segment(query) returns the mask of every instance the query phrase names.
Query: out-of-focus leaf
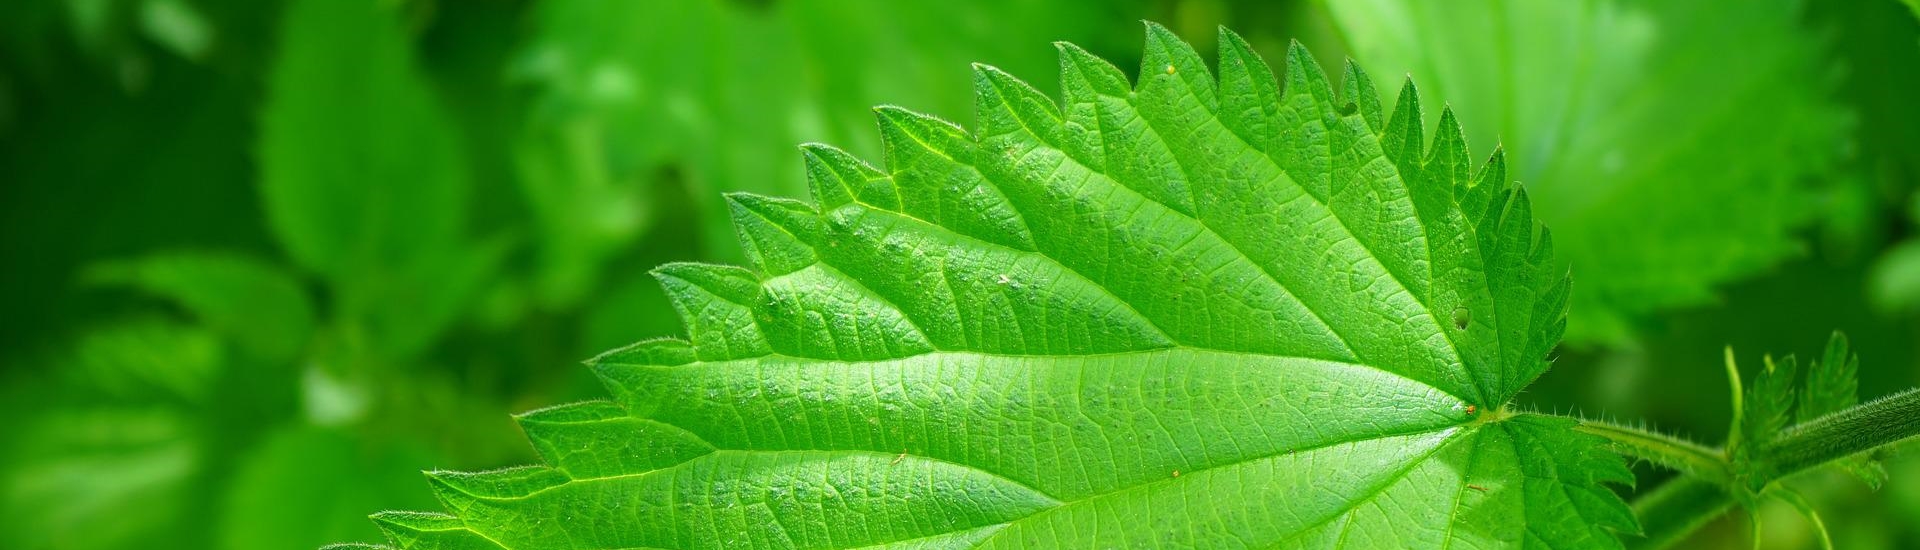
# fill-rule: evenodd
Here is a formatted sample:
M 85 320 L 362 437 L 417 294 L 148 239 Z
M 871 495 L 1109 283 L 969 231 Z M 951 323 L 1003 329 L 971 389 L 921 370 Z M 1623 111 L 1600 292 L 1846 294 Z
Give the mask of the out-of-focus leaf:
M 324 276 L 333 287 L 343 322 L 358 327 L 376 351 L 403 358 L 418 352 L 447 325 L 497 261 L 498 249 L 471 245 L 463 235 L 467 177 L 457 141 L 425 83 L 415 71 L 406 36 L 389 4 L 371 0 L 297 0 L 286 8 L 279 55 L 271 75 L 261 143 L 261 187 L 270 226 L 290 255 L 302 266 Z
M 313 326 L 313 306 L 299 281 L 279 268 L 247 257 L 233 254 L 185 252 L 158 254 L 136 259 L 106 262 L 88 269 L 87 278 L 94 283 L 131 287 L 176 302 L 205 325 L 228 336 L 241 349 L 271 363 L 287 363 L 295 359 L 308 343 Z
M 1581 280 L 1568 339 L 1590 341 L 1624 336 L 1635 314 L 1709 300 L 1713 284 L 1760 271 L 1799 249 L 1789 232 L 1815 212 L 1805 181 L 1827 170 L 1845 129 L 1846 115 L 1827 103 L 1821 37 L 1800 27 L 1797 0 L 1758 0 L 1733 9 L 1714 3 L 1647 0 L 1537 2 L 1362 0 L 1326 2 L 1360 60 L 1371 66 L 1419 73 L 1429 98 L 1448 98 L 1478 151 L 1500 144 L 1516 153 L 1515 176 L 1533 191 L 1541 219 L 1555 228 L 1564 261 L 1571 263 Z
M 204 473 L 211 458 L 208 440 L 234 435 L 211 433 L 202 413 L 214 409 L 226 369 L 228 344 L 213 330 L 160 317 L 139 317 L 94 328 L 74 339 L 69 348 L 49 357 L 41 375 L 10 377 L 0 385 L 0 412 L 14 427 L 6 445 L 0 445 L 0 548 L 53 549 L 137 548 L 158 538 L 195 546 L 199 531 L 184 516 L 204 494 Z
M 435 460 L 430 453 L 415 447 L 383 448 L 362 438 L 320 428 L 298 428 L 272 435 L 242 460 L 221 503 L 219 547 L 234 550 L 281 548 L 314 548 L 331 541 L 378 538 L 378 531 L 357 516 L 365 509 L 400 502 L 421 504 L 433 502 L 428 490 L 412 472 L 421 464 L 430 464 Z
M 1889 311 L 1908 311 L 1920 306 L 1920 241 L 1911 241 L 1902 243 L 1888 251 L 1877 259 L 1870 276 L 1868 292 L 1876 306 Z
M 145 0 L 141 3 L 139 17 L 141 27 L 146 35 L 158 43 L 184 58 L 197 60 L 205 58 L 212 48 L 215 40 L 215 32 L 205 16 L 184 0 Z
M 964 64 L 977 59 L 1015 70 L 1043 71 L 1053 63 L 1044 41 L 1075 38 L 1119 17 L 1096 2 L 1025 2 L 905 3 L 880 0 L 791 0 L 762 5 L 718 0 L 667 2 L 612 2 L 556 0 L 536 8 L 536 30 L 514 72 L 534 94 L 533 116 L 517 146 L 521 180 L 540 232 L 540 299 L 549 305 L 571 303 L 593 287 L 598 264 L 627 246 L 655 218 L 647 187 L 683 183 L 703 214 L 698 234 L 712 257 L 738 257 L 718 190 L 743 190 L 795 195 L 805 189 L 792 160 L 795 143 L 836 140 L 858 153 L 874 154 L 878 144 L 866 130 L 869 106 L 891 99 L 946 116 L 964 115 L 970 106 Z
M 366 280 L 351 293 L 341 292 L 338 307 L 348 318 L 345 329 L 384 358 L 405 358 L 415 356 L 432 344 L 462 313 L 472 306 L 484 285 L 497 270 L 507 250 L 506 240 L 496 240 L 476 245 L 426 250 L 410 267 L 386 273 L 379 278 Z
M 415 72 L 406 36 L 386 5 L 372 0 L 298 0 L 287 6 L 278 57 L 270 77 L 269 98 L 262 118 L 261 187 L 271 227 L 288 253 L 301 265 L 346 286 L 384 270 L 409 263 L 421 252 L 452 247 L 460 240 L 466 185 L 456 141 L 427 87 Z
M 186 521 L 192 512 L 182 505 L 186 497 L 203 488 L 194 486 L 194 475 L 205 459 L 189 421 L 174 411 L 158 408 L 96 408 L 40 411 L 25 419 L 12 419 L 7 443 L 0 449 L 0 501 L 0 547 L 23 550 L 154 547 L 167 545 L 152 537 Z
M 648 225 L 650 213 L 640 202 L 642 182 L 652 180 L 651 175 L 627 174 L 616 176 L 597 153 L 606 150 L 602 141 L 607 130 L 591 120 L 575 120 L 534 127 L 519 146 L 517 161 L 522 188 L 539 234 L 539 266 L 534 287 L 546 304 L 566 304 L 578 299 L 595 286 L 603 261 L 620 252 Z
M 191 403 L 203 403 L 225 363 L 223 343 L 217 334 L 206 329 L 157 318 L 143 318 L 116 323 L 91 330 L 77 339 L 71 362 L 60 366 L 60 376 L 91 393 L 96 393 L 113 398 L 147 402 L 176 400 Z
M 68 16 L 69 28 L 77 42 L 85 49 L 97 53 L 106 48 L 108 42 L 115 33 L 115 21 L 123 18 L 118 16 L 125 10 L 125 3 L 120 0 L 67 0 L 65 4 Z
M 1911 194 L 1920 178 L 1920 103 L 1911 99 L 1920 86 L 1920 41 L 1920 28 L 1907 7 L 1891 1 L 1819 2 L 1807 2 L 1807 28 L 1831 41 L 1829 66 L 1839 77 L 1838 97 L 1854 112 L 1856 120 L 1845 172 L 1834 174 L 1834 183 L 1824 190 L 1829 210 L 1821 225 L 1823 252 L 1842 261 L 1881 251 L 1899 226 L 1900 213 L 1889 207 Z

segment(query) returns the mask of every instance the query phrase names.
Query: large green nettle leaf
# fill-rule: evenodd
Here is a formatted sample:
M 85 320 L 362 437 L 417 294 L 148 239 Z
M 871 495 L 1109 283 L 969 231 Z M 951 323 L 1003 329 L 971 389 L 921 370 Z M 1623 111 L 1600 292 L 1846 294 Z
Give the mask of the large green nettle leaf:
M 590 361 L 616 399 L 543 409 L 518 418 L 547 464 L 490 472 L 429 474 L 451 514 L 385 513 L 374 516 L 401 548 L 649 548 L 1618 547 L 1614 532 L 1637 529 L 1631 513 L 1605 483 L 1632 480 L 1622 461 L 1563 419 L 1507 412 L 1502 405 L 1545 370 L 1564 323 L 1569 286 L 1498 153 L 1475 171 L 1450 113 L 1427 151 L 1416 93 L 1385 113 L 1364 73 L 1349 65 L 1340 95 L 1302 47 L 1290 50 L 1283 86 L 1242 40 L 1226 32 L 1218 81 L 1189 46 L 1151 26 L 1139 83 L 1077 47 L 1061 44 L 1064 105 L 991 67 L 976 66 L 977 131 L 893 107 L 878 108 L 887 172 L 824 145 L 803 147 L 815 203 L 746 195 L 730 196 L 736 227 L 755 269 L 678 263 L 657 270 L 690 329 L 690 340 L 648 340 Z

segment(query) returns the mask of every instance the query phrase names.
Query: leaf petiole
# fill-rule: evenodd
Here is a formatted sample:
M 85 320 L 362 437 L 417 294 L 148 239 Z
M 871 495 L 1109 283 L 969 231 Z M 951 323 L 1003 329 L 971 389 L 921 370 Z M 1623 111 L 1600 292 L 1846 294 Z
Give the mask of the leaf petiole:
M 1723 451 L 1680 438 L 1647 430 L 1596 420 L 1583 419 L 1575 428 L 1580 431 L 1603 437 L 1612 442 L 1616 452 L 1636 458 L 1644 459 L 1710 482 L 1724 483 L 1731 479 L 1730 463 L 1726 459 Z

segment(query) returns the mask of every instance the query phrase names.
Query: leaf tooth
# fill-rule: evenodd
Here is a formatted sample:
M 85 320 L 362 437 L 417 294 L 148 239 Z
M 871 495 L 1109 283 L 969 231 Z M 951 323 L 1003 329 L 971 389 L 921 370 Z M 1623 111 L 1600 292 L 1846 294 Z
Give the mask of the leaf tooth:
M 1533 249 L 1534 234 L 1535 230 L 1529 196 L 1524 186 L 1517 185 L 1509 193 L 1499 220 L 1496 237 L 1498 250 L 1503 256 L 1510 255 L 1514 260 L 1524 261 Z
M 1531 336 L 1525 343 L 1524 352 L 1517 367 L 1524 369 L 1515 376 L 1514 369 L 1503 365 L 1500 370 L 1506 377 L 1504 387 L 1518 388 L 1524 387 L 1551 367 L 1550 356 L 1560 342 L 1565 330 L 1570 303 L 1572 279 L 1564 272 L 1560 272 L 1558 278 L 1547 291 L 1537 296 L 1527 321 L 1529 326 L 1527 331 Z M 1545 267 L 1543 273 L 1552 273 L 1553 267 Z M 1502 396 L 1503 400 L 1511 396 Z
M 714 361 L 762 356 L 771 352 L 770 345 L 753 317 L 753 306 L 762 295 L 757 277 L 751 272 L 740 267 L 691 263 L 669 263 L 653 269 L 653 275 L 659 280 L 689 331 L 689 338 L 700 361 Z
M 889 168 L 898 171 L 900 165 L 910 150 L 921 149 L 947 157 L 959 163 L 971 165 L 975 161 L 976 147 L 973 139 L 967 131 L 958 125 L 940 118 L 895 106 L 880 106 L 874 108 L 880 128 L 883 148 Z
M 391 533 L 396 530 L 408 533 L 416 533 L 465 529 L 464 523 L 456 516 L 435 512 L 397 511 L 383 511 L 369 516 L 382 530 Z
M 1497 145 L 1494 150 L 1466 187 L 1457 190 L 1456 200 L 1471 226 L 1478 227 L 1491 208 L 1496 198 L 1504 192 L 1507 187 L 1506 176 L 1506 163 L 1504 147 Z
M 818 262 L 814 246 L 821 241 L 819 214 L 811 206 L 799 201 L 738 192 L 725 195 L 739 242 L 751 262 L 767 275 L 781 275 L 801 269 Z
M 1539 227 L 1528 256 L 1528 264 L 1534 266 L 1536 270 L 1542 271 L 1541 276 L 1545 277 L 1544 270 L 1552 266 L 1553 254 L 1553 248 L 1552 231 L 1543 225 Z
M 898 212 L 973 237 L 1023 250 L 1035 250 L 1034 236 L 1002 188 L 982 174 L 979 147 L 965 130 L 947 121 L 932 116 L 894 107 L 877 108 L 887 165 L 894 175 L 894 182 L 910 200 L 905 200 Z
M 436 496 L 447 508 L 464 517 L 475 506 L 485 501 L 502 501 L 523 498 L 543 490 L 565 484 L 572 480 L 564 474 L 547 466 L 521 466 L 481 472 L 463 472 L 439 470 L 425 472 Z
M 1343 111 L 1357 110 L 1373 132 L 1378 133 L 1385 131 L 1384 115 L 1378 92 L 1370 78 L 1350 57 L 1345 62 L 1342 90 L 1339 101 Z
M 982 127 L 979 138 L 983 143 L 992 137 L 1013 134 L 1030 134 L 1049 144 L 1061 144 L 1063 127 L 1062 116 L 1055 102 L 1027 83 L 995 67 L 979 63 L 973 63 L 977 116 Z
M 520 414 L 514 417 L 544 462 L 573 479 L 594 478 L 643 473 L 676 464 L 713 452 L 713 446 L 691 432 L 655 421 L 636 417 L 620 404 L 608 401 L 587 401 Z
M 1093 95 L 1124 97 L 1131 91 L 1131 85 L 1123 72 L 1109 62 L 1070 42 L 1061 41 L 1054 43 L 1059 54 L 1063 95 L 1070 101 L 1091 101 Z
M 1240 37 L 1223 26 L 1219 28 L 1219 62 L 1221 102 L 1221 120 L 1237 133 L 1248 138 L 1250 142 L 1270 155 L 1274 154 L 1281 133 L 1287 129 L 1282 128 L 1276 112 L 1282 105 L 1281 91 L 1268 64 Z
M 1324 71 L 1305 46 L 1296 40 L 1288 48 L 1281 103 L 1286 107 L 1280 111 L 1282 135 L 1272 138 L 1279 143 L 1269 148 L 1269 155 L 1278 150 L 1289 150 L 1276 158 L 1296 181 L 1304 186 L 1321 201 L 1331 202 L 1336 189 L 1335 162 L 1336 150 L 1350 147 L 1363 140 L 1362 133 L 1343 125 L 1334 102 L 1332 87 Z M 1345 187 L 1353 182 L 1346 182 L 1338 187 Z
M 1383 150 L 1403 172 L 1412 172 L 1414 177 L 1419 178 L 1421 152 L 1424 145 L 1423 128 L 1423 120 L 1418 91 L 1410 74 L 1405 80 L 1398 97 L 1395 109 L 1383 136 Z
M 1470 157 L 1466 140 L 1453 109 L 1449 105 L 1444 107 L 1437 131 L 1425 162 L 1425 172 L 1431 177 L 1436 178 L 1457 196 L 1470 182 Z
M 1146 31 L 1146 46 L 1143 55 L 1139 86 L 1144 87 L 1153 82 L 1170 79 L 1183 84 L 1210 110 L 1217 112 L 1219 107 L 1215 84 L 1203 60 L 1190 44 L 1186 43 L 1170 30 L 1152 21 L 1145 21 Z
M 692 344 L 685 340 L 671 337 L 661 337 L 641 341 L 605 352 L 585 361 L 588 366 L 609 365 L 679 366 L 696 361 Z
M 1324 70 L 1304 44 L 1297 40 L 1291 40 L 1288 48 L 1285 93 L 1289 95 L 1304 93 L 1311 95 L 1316 105 L 1331 119 L 1335 99 L 1330 81 Z
M 750 271 L 737 266 L 691 262 L 673 262 L 657 266 L 652 272 L 658 278 L 673 279 L 690 283 L 699 289 L 719 299 L 743 306 L 753 305 L 754 301 L 759 295 L 759 281 L 757 276 Z
M 899 193 L 888 175 L 864 161 L 841 149 L 821 143 L 809 143 L 801 146 L 805 163 L 810 191 L 820 209 L 824 211 L 853 202 L 858 202 L 882 208 L 895 209 L 900 208 Z
M 470 530 L 460 518 L 446 514 L 423 512 L 390 511 L 373 514 L 370 518 L 396 547 L 412 550 L 500 548 L 498 545 Z M 392 547 L 366 545 L 358 548 L 388 548 Z M 356 548 L 349 546 L 328 548 Z

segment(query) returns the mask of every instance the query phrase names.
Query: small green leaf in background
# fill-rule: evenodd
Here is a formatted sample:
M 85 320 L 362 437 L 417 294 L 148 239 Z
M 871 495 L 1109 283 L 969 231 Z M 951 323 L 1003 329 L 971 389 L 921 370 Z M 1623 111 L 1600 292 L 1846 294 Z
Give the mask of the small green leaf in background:
M 222 253 L 187 252 L 158 254 L 137 259 L 106 262 L 92 267 L 85 277 L 94 284 L 127 287 L 176 302 L 203 325 L 223 334 L 255 358 L 282 365 L 294 361 L 304 349 L 313 329 L 315 312 L 305 289 L 296 277 L 275 266 L 242 256 Z
M 1890 312 L 1902 312 L 1920 309 L 1920 240 L 1902 243 L 1886 252 L 1877 260 L 1868 289 L 1875 304 Z
M 198 60 L 205 58 L 213 47 L 217 34 L 205 17 L 186 0 L 145 0 L 141 2 L 139 18 L 141 26 L 146 35 L 181 57 Z
M 33 550 L 134 547 L 159 535 L 192 543 L 179 526 L 192 524 L 187 514 L 202 493 L 202 476 L 211 460 L 205 442 L 209 435 L 194 410 L 210 405 L 217 379 L 227 367 L 224 344 L 212 331 L 160 318 L 140 317 L 98 327 L 76 339 L 71 349 L 50 360 L 55 367 L 43 378 L 12 377 L 0 391 L 0 413 L 6 413 L 14 427 L 6 445 L 0 445 L 0 546 Z
M 532 119 L 517 146 L 522 188 L 536 220 L 545 269 L 540 286 L 545 302 L 563 305 L 579 299 L 592 288 L 594 269 L 651 224 L 647 187 L 684 184 L 700 211 L 698 238 L 711 258 L 737 257 L 720 191 L 798 194 L 806 189 L 792 158 L 796 143 L 832 140 L 864 155 L 879 151 L 868 129 L 870 105 L 915 98 L 916 107 L 947 116 L 964 116 L 969 105 L 964 64 L 978 59 L 1017 69 L 1041 71 L 1051 63 L 1045 42 L 1093 35 L 1102 23 L 1119 23 L 1094 1 L 1028 2 L 903 3 L 880 0 L 797 0 L 757 4 L 719 0 L 611 3 L 588 0 L 555 0 L 536 6 L 534 32 L 513 73 L 533 91 Z M 675 227 L 663 230 L 684 233 L 695 228 Z
M 1476 150 L 1499 144 L 1515 153 L 1514 178 L 1531 186 L 1541 220 L 1555 228 L 1563 259 L 1582 280 L 1568 334 L 1575 341 L 1617 340 L 1631 333 L 1629 322 L 1651 311 L 1706 302 L 1716 284 L 1758 273 L 1801 250 L 1790 231 L 1821 213 L 1810 186 L 1833 168 L 1848 118 L 1827 100 L 1832 72 L 1820 64 L 1823 39 L 1799 25 L 1799 0 L 1759 0 L 1733 8 L 1709 3 L 1654 0 L 1595 0 L 1548 2 L 1362 0 L 1325 2 L 1358 59 L 1389 74 L 1420 74 L 1429 103 L 1444 98 L 1460 117 Z
M 280 548 L 314 548 L 331 541 L 377 536 L 377 531 L 363 520 L 356 521 L 356 511 L 398 503 L 427 504 L 433 499 L 415 473 L 422 464 L 436 463 L 434 455 L 413 444 L 393 446 L 321 428 L 293 428 L 272 435 L 241 460 L 222 502 L 223 516 L 219 518 L 221 548 L 233 550 Z
M 1874 305 L 1889 313 L 1910 312 L 1920 310 L 1920 239 L 1909 239 L 1892 246 L 1877 258 L 1872 268 L 1866 291 L 1871 298 Z M 1909 222 L 1920 225 L 1920 195 L 1916 195 L 1908 209 Z
M 197 475 L 206 459 L 190 420 L 175 411 L 159 407 L 97 408 L 44 411 L 13 425 L 6 445 L 0 448 L 0 464 L 7 466 L 0 484 L 0 542 L 19 550 L 52 550 L 74 548 L 132 548 L 155 545 L 154 534 L 171 534 L 173 526 L 195 521 L 196 512 L 183 505 L 199 490 Z
M 135 318 L 99 327 L 80 336 L 75 346 L 73 360 L 56 373 L 66 381 L 108 397 L 147 402 L 168 402 L 204 404 L 216 379 L 227 365 L 227 351 L 218 335 L 210 330 L 160 318 Z
M 330 284 L 341 321 L 379 355 L 402 359 L 420 352 L 452 321 L 503 253 L 499 246 L 476 246 L 466 238 L 468 180 L 459 143 L 430 89 L 413 67 L 412 53 L 397 13 L 388 3 L 371 0 L 299 0 L 287 5 L 278 56 L 269 79 L 268 99 L 262 117 L 260 186 L 270 227 L 294 262 Z
M 1346 66 L 1342 96 L 1302 46 L 1288 51 L 1283 87 L 1249 45 L 1224 30 L 1218 81 L 1192 47 L 1151 24 L 1138 83 L 1078 46 L 1059 45 L 1064 106 L 997 68 L 975 65 L 976 131 L 898 107 L 878 108 L 886 172 L 823 144 L 803 149 L 812 203 L 747 194 L 726 196 L 750 268 L 675 262 L 655 271 L 688 328 L 688 340 L 652 339 L 590 361 L 615 399 L 554 407 L 516 416 L 544 464 L 476 473 L 428 473 L 448 513 L 386 512 L 374 516 L 394 544 L 409 548 L 559 549 L 909 546 L 1011 548 L 1348 546 L 1386 548 L 1521 546 L 1612 548 L 1639 524 L 1609 485 L 1632 483 L 1626 463 L 1567 419 L 1511 412 L 1504 405 L 1543 372 L 1564 327 L 1569 284 L 1523 193 L 1509 183 L 1502 154 L 1474 163 L 1450 110 L 1429 149 L 1416 93 L 1386 112 L 1358 67 Z

